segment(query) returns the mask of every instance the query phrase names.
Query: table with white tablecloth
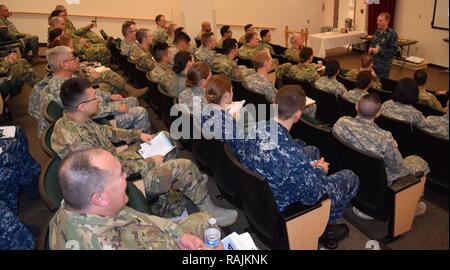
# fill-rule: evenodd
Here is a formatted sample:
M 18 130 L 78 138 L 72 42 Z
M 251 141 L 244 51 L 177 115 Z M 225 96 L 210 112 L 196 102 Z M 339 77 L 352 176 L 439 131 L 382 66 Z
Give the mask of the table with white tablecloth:
M 367 33 L 364 31 L 351 31 L 347 33 L 333 32 L 329 32 L 314 34 L 309 35 L 308 46 L 312 48 L 314 52 L 314 56 L 322 58 L 326 58 L 326 50 L 335 48 L 351 44 L 362 43 L 361 37 L 367 36 Z

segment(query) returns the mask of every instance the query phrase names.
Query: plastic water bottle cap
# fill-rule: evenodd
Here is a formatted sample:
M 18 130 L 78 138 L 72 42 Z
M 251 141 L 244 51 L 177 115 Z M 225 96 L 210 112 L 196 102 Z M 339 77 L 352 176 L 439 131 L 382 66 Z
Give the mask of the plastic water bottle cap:
M 216 219 L 214 218 L 210 218 L 208 221 L 208 223 L 212 224 L 210 225 L 215 225 L 216 223 Z

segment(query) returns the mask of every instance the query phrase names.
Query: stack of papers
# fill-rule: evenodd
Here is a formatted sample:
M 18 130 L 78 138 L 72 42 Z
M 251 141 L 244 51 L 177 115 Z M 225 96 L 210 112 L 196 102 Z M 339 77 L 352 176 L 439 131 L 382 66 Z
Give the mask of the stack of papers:
M 422 63 L 425 59 L 420 57 L 414 56 L 410 56 L 406 58 L 406 61 L 411 62 L 417 64 L 418 64 Z
M 0 127 L 0 138 L 3 139 L 13 138 L 15 137 L 16 127 L 14 126 L 2 126 L 4 127 Z
M 151 142 L 140 144 L 141 148 L 138 152 L 144 159 L 155 156 L 165 156 L 171 151 L 172 151 L 175 147 L 166 136 L 162 133 L 160 133 L 150 141 Z
M 224 238 L 221 242 L 222 242 L 224 246 L 224 250 L 257 250 L 257 248 L 252 238 L 248 232 L 244 233 L 240 235 L 235 232 L 233 232 L 233 233 Z

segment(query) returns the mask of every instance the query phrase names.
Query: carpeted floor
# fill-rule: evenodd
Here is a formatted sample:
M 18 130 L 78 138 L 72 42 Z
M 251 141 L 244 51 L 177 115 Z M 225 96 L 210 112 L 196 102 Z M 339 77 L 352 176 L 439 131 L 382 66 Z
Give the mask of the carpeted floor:
M 449 246 L 448 235 L 449 228 L 448 219 L 448 197 L 443 197 L 427 191 L 426 195 L 428 210 L 424 215 L 415 219 L 412 230 L 396 241 L 387 245 L 380 244 L 382 249 L 393 249 L 397 250 L 420 249 L 448 250 Z M 24 129 L 29 140 L 30 152 L 43 168 L 50 158 L 42 151 L 40 139 L 36 137 L 36 121 L 27 114 L 28 100 L 31 90 L 29 86 L 24 86 L 23 91 L 8 102 L 12 109 L 15 123 Z M 349 207 L 342 222 L 348 224 L 350 228 L 350 234 L 348 238 L 339 243 L 339 250 L 358 250 L 371 249 L 369 240 L 378 239 L 383 232 L 383 224 L 376 222 L 367 222 L 357 218 L 351 211 Z M 41 234 L 46 230 L 48 222 L 53 214 L 47 208 L 41 199 L 30 201 L 22 196 L 20 203 L 20 217 L 24 222 L 38 226 L 41 230 Z M 348 53 L 343 49 L 339 48 L 328 52 L 328 58 L 338 59 L 343 69 L 350 69 L 358 65 L 360 54 L 353 52 Z M 428 68 L 429 80 L 427 88 L 435 90 L 448 90 L 448 73 L 441 73 L 439 69 Z M 234 231 L 241 234 L 248 229 L 248 224 L 243 211 L 238 209 L 239 215 L 238 222 L 226 229 L 227 233 Z M 216 198 L 219 192 L 213 178 L 209 180 L 208 189 L 214 201 L 221 206 L 235 208 L 225 200 L 220 200 Z M 391 73 L 391 78 L 397 79 L 401 76 L 411 76 L 413 71 L 394 67 Z M 149 113 L 153 127 L 159 130 L 166 127 L 150 108 Z M 44 76 L 46 67 L 42 64 L 34 66 L 38 73 Z M 255 242 L 260 249 L 268 248 L 252 233 Z M 193 159 L 190 152 L 184 151 L 182 156 Z

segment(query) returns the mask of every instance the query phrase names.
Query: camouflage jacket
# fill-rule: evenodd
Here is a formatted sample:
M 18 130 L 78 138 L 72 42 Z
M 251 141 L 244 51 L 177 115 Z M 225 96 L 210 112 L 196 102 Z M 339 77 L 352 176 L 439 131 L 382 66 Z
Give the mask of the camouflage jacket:
M 301 63 L 297 65 L 292 65 L 289 69 L 288 74 L 287 72 L 287 77 L 298 80 L 303 81 L 308 81 L 309 83 L 313 83 L 320 78 L 320 75 L 317 73 L 316 68 L 314 64 L 312 64 L 306 65 Z
M 137 140 L 141 133 L 139 130 L 129 130 L 116 128 L 106 125 L 100 125 L 91 120 L 84 123 L 81 123 L 71 118 L 65 113 L 56 123 L 51 138 L 51 146 L 58 156 L 62 158 L 75 151 L 95 147 L 100 147 L 116 155 L 116 150 L 112 142 L 116 143 L 120 141 L 132 142 Z
M 449 113 L 447 113 L 443 116 L 429 116 L 421 122 L 418 125 L 418 127 L 434 135 L 444 139 L 449 140 Z
M 61 208 L 57 212 L 50 222 L 49 229 L 49 238 L 50 248 L 54 250 L 70 249 L 91 250 L 115 250 L 120 249 L 143 250 L 177 250 L 181 248 L 178 244 L 184 231 L 180 226 L 174 223 L 156 216 L 152 216 L 139 212 L 127 207 L 123 209 L 114 217 L 109 217 L 71 212 L 65 208 L 63 203 Z
M 296 48 L 289 48 L 285 51 L 284 55 L 287 60 L 291 62 L 298 63 L 300 62 L 300 50 Z
M 204 62 L 211 66 L 211 64 L 219 55 L 218 53 L 213 50 L 205 48 L 206 47 L 200 46 L 202 47 L 198 48 L 194 55 L 196 62 Z
M 356 81 L 357 77 L 360 71 L 359 68 L 356 68 L 349 71 L 345 74 L 345 78 L 349 80 L 357 82 Z M 380 90 L 382 89 L 382 85 L 378 77 L 372 77 L 372 82 L 370 88 L 378 90 Z
M 315 83 L 315 87 L 320 90 L 337 95 L 342 95 L 347 92 L 347 90 L 343 84 L 339 82 L 334 78 L 329 78 L 325 76 L 324 77 L 320 77 Z
M 175 72 L 172 70 L 170 66 L 161 64 L 162 63 L 156 63 L 154 69 L 148 72 L 147 74 L 147 78 L 151 81 L 158 84 L 161 89 L 167 93 L 170 88 L 173 77 L 176 76 Z
M 253 48 L 245 44 L 238 50 L 238 57 L 242 59 L 250 60 L 250 61 L 254 60 L 256 53 L 257 53 L 263 49 L 262 47 L 258 46 Z
M 155 66 L 155 61 L 150 53 L 150 51 L 145 49 L 140 46 L 132 46 L 130 54 L 130 60 L 135 63 L 138 67 L 144 70 L 148 71 L 152 70 Z
M 74 35 L 81 36 L 85 34 L 90 31 L 90 26 L 86 26 L 82 28 L 78 29 L 76 29 L 74 25 L 71 21 L 70 19 L 66 18 L 65 23 L 66 21 L 66 31 L 67 31 Z
M 277 90 L 272 82 L 265 77 L 260 75 L 256 72 L 255 74 L 245 77 L 243 83 L 244 87 L 257 93 L 264 95 L 268 101 L 272 103 L 274 102 L 277 91 Z
M 185 89 L 185 90 L 181 92 L 178 98 L 178 103 L 187 105 L 191 113 L 192 113 L 193 109 L 193 103 L 194 97 L 199 97 L 201 102 L 201 106 L 203 107 L 204 105 L 208 103 L 205 96 L 205 90 L 202 88 L 195 86 L 193 86 L 193 87 Z
M 130 42 L 123 40 L 120 46 L 121 50 L 121 54 L 125 56 L 129 57 L 134 47 L 139 47 L 138 43 L 136 41 Z
M 356 104 L 357 103 L 359 102 L 360 98 L 367 94 L 368 94 L 368 92 L 360 89 L 355 88 L 357 89 L 351 90 L 343 94 L 343 98 L 347 99 L 349 101 Z
M 52 78 L 52 76 L 48 76 L 42 80 L 34 86 L 30 95 L 29 98 L 28 113 L 37 120 L 41 119 L 40 118 L 41 113 L 40 109 L 41 105 L 40 100 L 40 95 L 43 90 L 47 87 L 49 82 Z
M 441 103 L 438 100 L 436 96 L 431 93 L 427 92 L 424 87 L 419 87 L 419 93 L 418 102 L 421 104 L 426 105 L 438 111 L 444 112 L 444 108 L 443 108 Z
M 153 33 L 154 43 L 158 42 L 163 43 L 167 42 L 167 41 L 169 37 L 166 30 L 158 26 Z
M 422 113 L 412 106 L 393 101 L 394 100 L 390 100 L 383 103 L 381 109 L 381 115 L 401 121 L 408 122 L 413 125 L 417 125 L 424 119 L 424 115 Z
M 17 36 L 20 36 L 24 34 L 20 32 L 19 32 L 15 26 L 11 21 L 6 18 L 0 17 L 0 25 L 4 25 L 7 26 L 7 35 L 12 37 L 17 38 Z
M 180 74 L 175 74 L 175 76 L 173 76 L 171 82 L 170 81 L 170 86 L 167 90 L 167 92 L 170 96 L 174 97 L 178 97 L 181 92 L 186 89 L 186 85 L 187 75 L 182 72 L 178 73 Z
M 211 70 L 218 73 L 222 73 L 233 79 L 231 80 L 242 81 L 245 77 L 255 73 L 255 70 L 253 69 L 248 68 L 244 66 L 238 66 L 237 62 L 236 61 L 229 58 L 228 56 L 224 55 L 220 55 L 214 59 L 210 66 L 211 66 Z
M 271 44 L 261 41 L 260 44 L 260 48 L 263 49 L 268 49 L 271 55 L 276 55 L 273 47 Z

